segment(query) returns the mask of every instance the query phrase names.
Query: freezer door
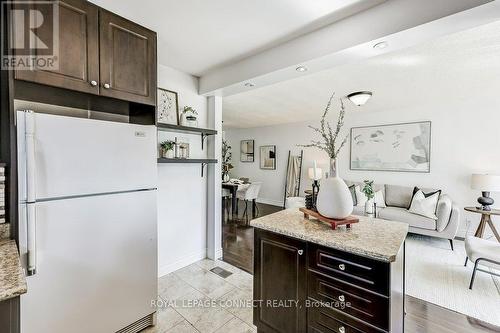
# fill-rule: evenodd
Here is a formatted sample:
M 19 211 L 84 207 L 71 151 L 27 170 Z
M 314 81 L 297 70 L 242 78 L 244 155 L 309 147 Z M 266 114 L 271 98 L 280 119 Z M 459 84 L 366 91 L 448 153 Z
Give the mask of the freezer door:
M 27 144 L 24 133 L 31 116 L 34 123 L 34 183 L 36 200 L 99 193 L 105 193 L 157 187 L 156 137 L 156 127 L 96 120 L 18 111 L 17 121 L 20 182 L 19 181 L 20 201 L 26 198 L 26 190 L 30 193 L 24 178 L 30 169 L 26 164 Z
M 26 333 L 108 333 L 117 331 L 155 311 L 151 306 L 151 300 L 157 297 L 157 266 L 156 191 L 143 191 L 139 192 L 97 196 L 36 203 L 37 225 L 37 275 L 27 277 L 28 293 L 21 297 L 21 332 Z

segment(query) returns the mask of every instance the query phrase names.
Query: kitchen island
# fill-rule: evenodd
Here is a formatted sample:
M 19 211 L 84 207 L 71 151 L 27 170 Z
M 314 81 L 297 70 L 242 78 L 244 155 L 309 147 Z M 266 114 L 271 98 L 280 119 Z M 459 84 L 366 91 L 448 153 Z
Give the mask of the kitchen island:
M 289 209 L 251 221 L 251 225 L 255 227 L 254 244 L 254 323 L 260 332 L 335 332 L 339 333 L 354 332 L 404 332 L 404 242 L 409 226 L 403 223 L 359 216 L 359 222 L 352 225 L 350 229 L 343 227 L 332 230 L 330 225 L 316 220 L 308 220 L 296 209 Z

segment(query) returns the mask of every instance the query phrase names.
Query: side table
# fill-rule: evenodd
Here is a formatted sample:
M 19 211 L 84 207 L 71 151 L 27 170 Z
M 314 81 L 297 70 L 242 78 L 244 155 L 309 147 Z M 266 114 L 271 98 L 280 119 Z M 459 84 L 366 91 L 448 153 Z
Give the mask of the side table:
M 493 223 L 490 216 L 500 216 L 500 210 L 496 209 L 491 209 L 490 211 L 486 211 L 476 207 L 465 207 L 464 210 L 475 213 L 481 214 L 481 219 L 478 227 L 474 235 L 475 237 L 482 238 L 487 224 L 488 224 L 499 243 L 500 241 L 500 236 Z

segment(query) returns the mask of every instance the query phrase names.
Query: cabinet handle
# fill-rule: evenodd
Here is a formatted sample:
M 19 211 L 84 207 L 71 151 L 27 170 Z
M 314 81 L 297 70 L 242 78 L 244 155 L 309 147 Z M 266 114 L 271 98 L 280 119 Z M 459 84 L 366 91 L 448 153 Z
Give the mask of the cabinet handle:
M 339 333 L 345 333 L 345 327 L 344 326 L 340 326 L 339 329 Z
M 341 295 L 338 297 L 339 301 L 344 302 L 345 300 L 345 296 L 343 295 Z
M 345 264 L 339 264 L 339 266 L 338 266 L 340 270 L 344 271 L 345 269 Z
M 301 255 L 303 255 L 303 250 L 298 250 L 298 254 Z
M 102 86 L 106 89 L 109 89 L 110 88 L 110 84 L 106 83 Z
M 97 82 L 94 80 L 93 79 L 90 83 L 90 85 L 94 87 L 97 86 Z

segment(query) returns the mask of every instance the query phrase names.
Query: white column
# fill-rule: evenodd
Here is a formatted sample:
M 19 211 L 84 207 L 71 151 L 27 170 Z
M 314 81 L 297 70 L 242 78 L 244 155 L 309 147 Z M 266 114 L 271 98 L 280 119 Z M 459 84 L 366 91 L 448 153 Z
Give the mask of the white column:
M 208 138 L 208 157 L 217 159 L 217 164 L 208 164 L 207 171 L 207 258 L 216 260 L 222 256 L 222 248 L 221 235 L 222 231 L 221 210 L 221 185 L 222 179 L 221 172 L 222 138 L 222 97 L 216 96 L 210 96 L 207 101 L 208 103 L 208 127 L 215 129 L 218 133 Z

